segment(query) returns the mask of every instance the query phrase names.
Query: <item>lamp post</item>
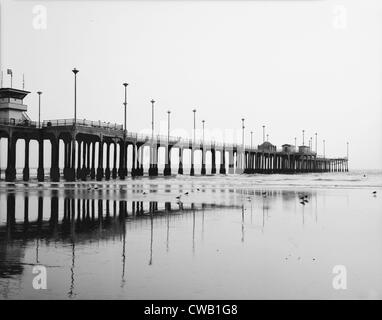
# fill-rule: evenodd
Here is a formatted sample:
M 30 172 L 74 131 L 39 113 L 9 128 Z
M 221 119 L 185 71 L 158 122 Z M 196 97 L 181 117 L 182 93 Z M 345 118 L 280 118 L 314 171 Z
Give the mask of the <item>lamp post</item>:
M 204 146 L 205 131 L 205 120 L 202 120 L 202 138 L 203 144 Z
M 38 96 L 38 111 L 39 109 L 38 114 L 38 127 L 41 128 L 41 96 L 42 92 L 40 91 L 37 92 Z
M 265 125 L 262 126 L 263 130 L 263 144 L 265 141 Z
M 196 141 L 195 139 L 196 135 L 195 133 L 196 131 L 196 109 L 191 110 L 193 111 L 193 143 L 197 142 Z
M 150 102 L 151 102 L 151 126 L 152 136 L 151 140 L 150 157 L 151 158 L 150 161 L 149 176 L 154 176 L 156 175 L 155 156 L 156 158 L 154 147 L 154 108 L 155 100 L 152 99 Z
M 122 164 L 120 165 L 119 174 L 120 178 L 123 179 L 127 176 L 127 163 L 126 158 L 127 160 L 126 144 L 127 124 L 127 89 L 128 83 L 123 83 L 124 89 L 124 101 L 123 106 L 124 104 L 124 128 L 123 145 L 121 149 L 120 150 L 122 158 Z M 135 166 L 133 163 L 132 173 L 133 177 L 135 174 Z
M 302 130 L 302 144 L 304 147 L 304 140 L 305 130 Z
M 347 160 L 349 157 L 349 142 L 345 143 L 347 144 Z
M 245 164 L 245 119 L 243 118 L 241 119 L 242 123 L 242 150 L 240 154 L 240 158 L 238 158 L 239 164 L 239 168 L 237 168 L 239 173 L 243 172 L 246 173 Z
M 195 141 L 196 123 L 196 109 L 193 109 L 193 141 L 191 151 L 191 162 L 190 175 L 193 176 L 194 176 L 195 172 L 194 167 L 194 145 L 196 141 Z
M 297 152 L 297 137 L 294 138 L 295 144 L 295 148 Z
M 127 127 L 127 89 L 128 83 L 123 83 L 124 89 L 125 98 L 124 101 L 124 129 L 126 135 Z
M 251 136 L 251 141 L 250 139 L 251 143 L 251 149 L 253 149 L 253 131 L 250 132 Z
M 168 121 L 168 125 L 167 140 L 166 157 L 166 161 L 165 165 L 164 174 L 166 176 L 171 175 L 170 155 L 170 143 L 169 145 L 170 137 L 170 117 L 171 111 L 169 110 L 167 111 Z
M 244 151 L 244 130 L 245 128 L 244 123 L 245 119 L 243 118 L 241 119 L 242 123 L 242 141 L 243 153 Z
M 75 68 L 71 71 L 74 73 L 74 124 L 76 124 L 77 120 L 77 73 L 80 71 Z
M 202 120 L 202 159 L 201 174 L 204 175 L 206 174 L 206 157 L 204 139 L 205 120 Z
M 349 142 L 347 142 L 347 151 L 346 166 L 345 171 L 348 172 L 348 167 L 349 153 Z
M 170 117 L 171 111 L 169 110 L 167 111 L 168 117 L 168 135 L 167 135 L 168 140 L 167 142 L 169 146 L 170 131 Z
M 315 149 L 316 155 L 318 151 L 317 148 L 317 133 L 315 133 Z
M 68 180 L 71 181 L 75 181 L 76 177 L 76 171 L 75 167 L 76 161 L 76 132 L 74 132 L 72 140 L 72 153 L 71 166 L 68 171 Z M 77 73 L 80 71 L 75 68 L 72 71 L 74 75 L 74 131 L 76 131 L 77 113 Z
M 323 141 L 323 156 L 325 159 L 325 138 Z
M 266 139 L 267 143 L 269 140 L 269 134 L 267 134 L 266 137 L 267 137 Z
M 151 119 L 152 135 L 152 141 L 154 137 L 154 108 L 155 100 L 152 99 L 151 101 L 152 109 L 151 118 L 153 119 Z
M 346 159 L 349 159 L 349 142 L 346 142 Z

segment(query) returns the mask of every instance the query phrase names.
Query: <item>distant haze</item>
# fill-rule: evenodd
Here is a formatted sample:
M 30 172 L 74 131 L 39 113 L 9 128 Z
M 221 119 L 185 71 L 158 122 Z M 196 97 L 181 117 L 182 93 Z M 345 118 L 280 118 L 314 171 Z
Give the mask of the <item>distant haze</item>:
M 193 123 L 192 109 L 197 108 L 197 125 L 200 130 L 202 118 L 206 121 L 206 139 L 240 141 L 241 118 L 245 118 L 246 144 L 250 143 L 250 131 L 254 131 L 254 146 L 262 142 L 262 125 L 266 125 L 269 140 L 279 147 L 284 143 L 294 144 L 294 136 L 302 143 L 302 129 L 306 130 L 306 142 L 318 132 L 318 153 L 322 155 L 322 139 L 326 139 L 326 156 L 346 156 L 346 141 L 350 142 L 350 168 L 382 169 L 382 107 L 381 103 L 382 73 L 382 2 L 378 0 L 350 0 L 346 1 L 124 1 L 39 1 L 1 1 L 1 68 L 4 72 L 4 86 L 10 86 L 6 68 L 12 68 L 14 73 L 14 87 L 22 88 L 22 73 L 25 73 L 26 90 L 33 91 L 24 101 L 29 106 L 28 115 L 36 121 L 38 115 L 36 90 L 43 91 L 42 119 L 73 118 L 73 67 L 78 68 L 78 118 L 123 123 L 123 82 L 129 82 L 128 129 L 137 132 L 150 130 L 151 112 L 150 99 L 156 99 L 156 128 L 158 133 L 167 134 L 167 110 L 171 110 L 171 135 L 191 136 Z M 47 28 L 42 30 L 34 28 L 34 9 L 37 4 L 47 8 Z M 4 167 L 4 156 L 0 163 Z

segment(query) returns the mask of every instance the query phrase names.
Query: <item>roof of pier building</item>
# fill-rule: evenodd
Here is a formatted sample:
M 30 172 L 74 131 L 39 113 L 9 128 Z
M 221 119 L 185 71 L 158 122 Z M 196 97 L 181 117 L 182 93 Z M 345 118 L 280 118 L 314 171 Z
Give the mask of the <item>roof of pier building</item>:
M 0 99 L 5 98 L 10 98 L 23 100 L 25 97 L 27 95 L 31 92 L 23 90 L 12 88 L 0 88 Z
M 294 149 L 295 146 L 291 144 L 283 144 L 282 147 L 293 147 Z
M 258 150 L 267 151 L 276 151 L 276 146 L 267 141 L 264 142 L 260 145 L 258 145 Z

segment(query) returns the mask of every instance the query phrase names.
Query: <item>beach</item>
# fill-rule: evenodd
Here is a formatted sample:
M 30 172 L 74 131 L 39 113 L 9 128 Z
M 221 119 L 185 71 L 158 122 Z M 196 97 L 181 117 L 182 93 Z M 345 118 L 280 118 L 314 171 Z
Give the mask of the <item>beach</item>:
M 66 183 L 32 182 L 0 183 L 0 299 L 282 299 L 382 299 L 382 172 L 360 172 L 293 175 L 260 175 L 176 176 L 151 179 L 147 177 L 117 181 Z M 45 266 L 47 271 L 47 290 L 36 290 L 33 286 L 33 268 L 37 265 Z M 337 290 L 333 287 L 335 266 L 345 266 L 347 273 L 347 289 Z

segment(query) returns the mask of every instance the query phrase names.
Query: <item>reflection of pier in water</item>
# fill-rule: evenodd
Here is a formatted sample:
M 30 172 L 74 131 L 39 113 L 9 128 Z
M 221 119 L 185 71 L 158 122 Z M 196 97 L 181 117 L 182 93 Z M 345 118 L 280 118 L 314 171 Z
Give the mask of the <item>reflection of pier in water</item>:
M 67 240 L 76 235 L 76 241 L 85 241 L 92 238 L 105 239 L 120 234 L 124 227 L 133 228 L 139 227 L 144 223 L 152 223 L 148 220 L 163 218 L 167 216 L 171 219 L 181 218 L 197 211 L 203 211 L 221 209 L 240 209 L 244 221 L 244 210 L 242 201 L 250 203 L 250 211 L 253 212 L 252 203 L 261 199 L 263 218 L 268 215 L 271 204 L 278 199 L 282 201 L 283 206 L 288 206 L 293 203 L 296 209 L 296 200 L 302 192 L 291 190 L 281 190 L 234 188 L 228 188 L 226 192 L 234 197 L 229 199 L 230 204 L 203 203 L 190 203 L 178 201 L 149 201 L 145 200 L 130 201 L 113 198 L 113 190 L 106 189 L 101 192 L 106 193 L 107 197 L 102 196 L 101 199 L 85 198 L 86 190 L 76 191 L 76 192 L 65 190 L 63 194 L 57 190 L 45 191 L 34 194 L 24 193 L 24 202 L 20 201 L 20 193 L 8 193 L 6 203 L 6 224 L 0 225 L 0 241 L 43 239 Z M 37 198 L 37 210 L 32 210 L 38 214 L 35 220 L 30 219 L 29 213 L 30 207 L 29 197 Z M 43 213 L 49 207 L 49 218 Z M 314 193 L 310 192 L 311 197 L 315 197 Z M 125 222 L 130 222 L 125 226 Z
M 147 248 L 148 252 L 147 261 L 148 265 L 154 265 L 155 258 L 153 247 L 156 241 L 155 220 L 166 227 L 166 253 L 170 247 L 170 227 L 172 219 L 192 219 L 192 240 L 190 237 L 190 246 L 194 255 L 197 247 L 196 234 L 196 213 L 201 212 L 198 217 L 201 221 L 200 229 L 202 242 L 204 235 L 204 224 L 205 212 L 220 209 L 234 209 L 240 216 L 241 237 L 238 241 L 245 242 L 245 227 L 253 222 L 252 215 L 257 209 L 258 217 L 263 217 L 257 220 L 259 230 L 264 231 L 269 209 L 279 201 L 284 206 L 292 207 L 299 198 L 301 192 L 290 190 L 281 190 L 234 188 L 228 188 L 224 190 L 229 197 L 230 204 L 200 203 L 188 203 L 165 201 L 137 201 L 116 199 L 112 189 L 103 190 L 104 196 L 99 199 L 89 198 L 89 192 L 85 198 L 86 190 L 65 190 L 61 192 L 57 190 L 32 191 L 28 193 L 16 192 L 6 194 L 6 223 L 0 224 L 0 279 L 4 285 L 1 295 L 6 298 L 9 289 L 5 282 L 6 278 L 13 279 L 20 278 L 24 271 L 25 267 L 45 262 L 39 260 L 39 250 L 44 246 L 59 242 L 65 243 L 71 251 L 70 265 L 64 267 L 70 269 L 69 273 L 67 294 L 69 298 L 76 296 L 76 261 L 78 254 L 78 246 L 94 240 L 119 240 L 121 244 L 121 261 L 120 285 L 122 289 L 128 280 L 126 269 L 128 268 L 127 231 L 142 228 L 148 231 Z M 24 248 L 29 246 L 35 249 L 35 258 L 31 261 L 24 261 Z M 313 211 L 315 206 L 317 223 L 317 200 L 315 192 L 309 192 Z M 305 210 L 303 206 L 294 211 L 300 211 L 303 217 Z M 252 208 L 256 203 L 256 209 Z
M 142 223 L 149 224 L 150 232 L 149 265 L 153 265 L 153 244 L 155 240 L 154 227 L 154 220 L 161 219 L 166 219 L 167 233 L 166 250 L 169 251 L 170 227 L 170 219 L 181 219 L 192 214 L 193 224 L 193 236 L 192 240 L 193 252 L 195 248 L 195 212 L 200 211 L 204 212 L 221 208 L 235 209 L 241 207 L 236 205 L 226 205 L 164 202 L 160 204 L 156 201 L 132 201 L 118 200 L 84 199 L 64 197 L 62 210 L 60 211 L 60 203 L 57 191 L 52 191 L 50 199 L 41 193 L 37 197 L 37 218 L 32 221 L 29 216 L 29 196 L 25 193 L 23 205 L 16 205 L 16 193 L 8 193 L 7 198 L 7 209 L 6 224 L 0 226 L 0 279 L 11 278 L 16 278 L 23 274 L 25 265 L 44 263 L 38 260 L 40 243 L 49 244 L 50 241 L 61 241 L 70 245 L 71 251 L 71 258 L 69 288 L 67 295 L 71 298 L 76 296 L 75 285 L 76 246 L 95 239 L 100 240 L 105 240 L 118 238 L 122 243 L 121 263 L 122 267 L 120 287 L 124 287 L 126 280 L 126 234 L 127 228 L 139 227 Z M 35 260 L 31 263 L 23 263 L 24 255 L 24 248 L 28 242 L 36 247 Z M 44 205 L 46 201 L 50 202 L 49 217 L 44 216 Z M 9 284 L 4 287 L 5 291 L 1 293 L 3 297 L 8 296 Z M 20 217 L 18 209 L 23 210 L 22 219 L 15 219 Z
M 134 228 L 135 223 L 147 222 L 151 219 L 163 218 L 167 216 L 175 219 L 186 214 L 191 214 L 197 211 L 224 208 L 240 208 L 240 205 L 222 205 L 201 203 L 201 204 L 177 202 L 164 202 L 164 207 L 160 208 L 157 201 L 134 201 L 116 200 L 64 198 L 63 203 L 63 214 L 60 220 L 59 199 L 53 190 L 51 200 L 46 200 L 46 198 L 39 194 L 37 204 L 37 218 L 34 222 L 29 220 L 29 198 L 25 195 L 23 209 L 23 221 L 16 221 L 16 197 L 14 193 L 7 194 L 7 211 L 6 224 L 0 227 L 0 241 L 26 240 L 37 239 L 48 239 L 53 238 L 65 241 L 76 235 L 76 241 L 82 241 L 93 237 L 102 238 L 112 237 L 122 232 L 126 221 L 133 222 L 126 225 Z M 44 215 L 44 201 L 50 201 L 50 214 L 48 220 Z

